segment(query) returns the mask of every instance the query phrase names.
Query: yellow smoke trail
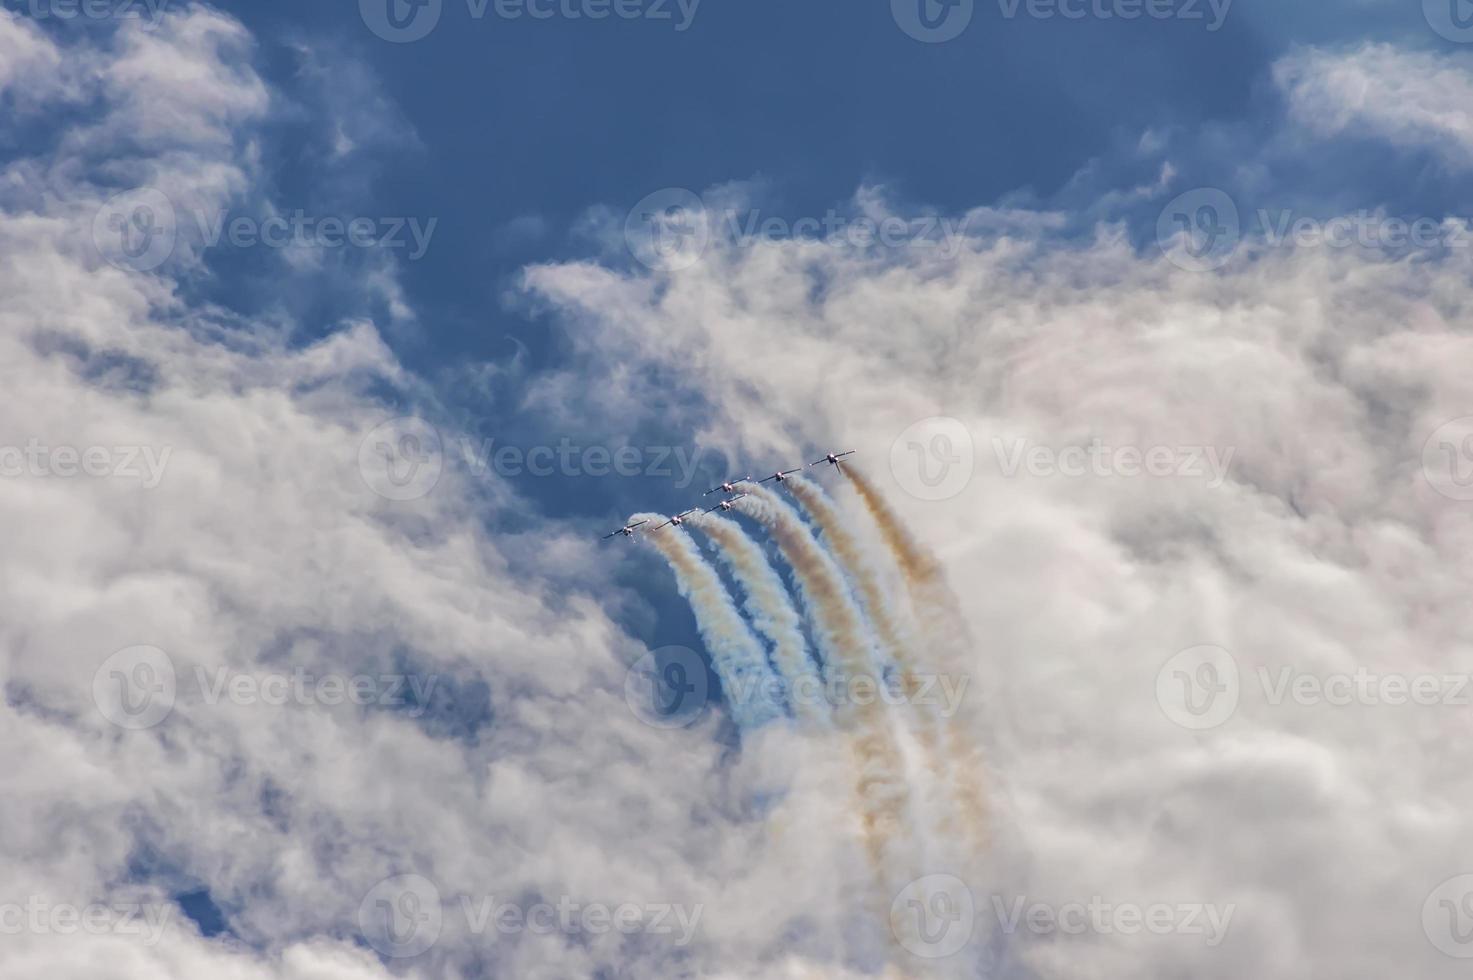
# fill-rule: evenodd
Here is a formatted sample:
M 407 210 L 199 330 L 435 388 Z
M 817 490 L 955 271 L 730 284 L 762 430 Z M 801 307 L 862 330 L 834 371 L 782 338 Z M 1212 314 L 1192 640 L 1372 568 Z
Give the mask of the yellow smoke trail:
M 855 489 L 898 566 L 933 648 L 943 655 L 942 670 L 956 672 L 970 670 L 967 657 L 974 645 L 957 597 L 946 581 L 941 564 L 909 531 L 872 483 L 851 465 L 840 468 Z M 985 789 L 986 763 L 978 746 L 960 722 L 960 713 L 952 716 L 945 728 L 945 750 L 952 772 L 957 803 L 963 815 L 965 834 L 979 854 L 990 846 L 992 816 Z
M 925 547 L 915 540 L 873 485 L 854 466 L 840 467 L 843 473 L 858 493 L 886 543 L 900 565 L 909 585 L 931 585 L 939 582 L 945 587 L 941 566 Z M 950 605 L 957 606 L 954 594 Z
M 843 517 L 817 484 L 801 477 L 791 477 L 787 482 L 789 488 L 822 531 L 825 541 L 858 588 L 867 612 L 879 635 L 882 644 L 899 669 L 906 703 L 912 708 L 913 728 L 932 762 L 933 769 L 940 768 L 935 756 L 937 740 L 934 718 L 918 709 L 917 704 L 922 687 L 917 671 L 914 652 L 916 645 L 912 631 L 904 624 L 880 578 L 859 541 L 850 530 Z
M 825 658 L 825 670 L 828 680 L 870 678 L 877 684 L 882 683 L 872 657 L 872 643 L 862 614 L 850 598 L 842 574 L 813 538 L 806 525 L 788 505 L 760 486 L 736 505 L 738 509 L 761 522 L 771 534 L 798 579 L 799 588 Z M 880 703 L 857 704 L 853 697 L 840 697 L 834 713 L 840 728 L 850 734 L 850 745 L 858 767 L 857 783 L 864 844 L 881 889 L 887 891 L 905 869 L 905 864 L 894 843 L 909 808 L 909 795 L 898 750 Z M 888 919 L 889 894 L 880 903 Z
M 762 647 L 736 609 L 720 578 L 700 554 L 690 537 L 678 526 L 671 526 L 642 536 L 660 552 L 675 573 L 679 590 L 689 601 L 703 639 L 712 658 L 712 665 L 722 682 L 733 721 L 743 730 L 753 729 L 782 715 L 782 708 L 770 698 L 777 682 Z M 659 515 L 642 514 L 630 517 L 630 523 L 640 520 L 663 521 Z
M 810 656 L 801 628 L 799 613 L 790 599 L 783 582 L 760 548 L 737 523 L 712 514 L 707 514 L 688 522 L 705 533 L 719 546 L 721 555 L 746 594 L 745 606 L 754 625 L 773 645 L 773 660 L 789 693 L 789 702 L 797 718 L 812 724 L 826 724 L 830 716 L 827 703 L 823 699 L 822 681 Z

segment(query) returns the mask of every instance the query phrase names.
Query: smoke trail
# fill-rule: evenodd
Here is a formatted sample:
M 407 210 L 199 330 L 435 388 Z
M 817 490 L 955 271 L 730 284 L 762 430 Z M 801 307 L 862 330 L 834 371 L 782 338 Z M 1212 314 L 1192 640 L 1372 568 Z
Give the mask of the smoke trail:
M 840 469 L 858 493 L 886 543 L 900 565 L 909 584 L 932 585 L 939 582 L 947 593 L 940 565 L 924 546 L 915 540 L 873 485 L 854 466 L 845 466 Z M 957 604 L 953 593 L 950 604 L 955 608 Z
M 811 723 L 824 724 L 830 718 L 828 706 L 822 699 L 823 685 L 801 630 L 799 614 L 793 604 L 781 579 L 759 547 L 737 523 L 708 513 L 691 522 L 718 544 L 720 555 L 746 594 L 745 608 L 754 625 L 773 644 L 773 660 L 789 692 L 789 702 L 798 718 Z
M 690 538 L 680 527 L 674 526 L 644 535 L 643 539 L 653 545 L 667 561 L 675 574 L 679 593 L 688 599 L 728 701 L 732 718 L 742 731 L 752 730 L 784 714 L 783 709 L 771 698 L 779 683 L 760 644 L 739 614 L 719 577 L 703 558 Z M 630 522 L 647 519 L 658 523 L 664 519 L 658 515 L 640 514 L 630 518 Z
M 875 488 L 854 466 L 840 467 L 859 495 L 900 570 L 933 649 L 943 654 L 942 670 L 960 675 L 966 669 L 973 642 L 957 597 L 946 582 L 941 564 L 909 531 Z M 964 831 L 980 851 L 991 844 L 991 814 L 983 784 L 987 765 L 979 749 L 960 722 L 960 715 L 953 715 L 945 729 L 946 753 L 950 760 L 958 803 L 967 821 Z
M 887 653 L 899 668 L 907 704 L 915 710 L 921 689 L 914 652 L 917 645 L 912 630 L 907 626 L 858 540 L 850 530 L 842 516 L 818 485 L 802 477 L 788 478 L 789 488 L 823 532 L 824 539 L 858 588 L 861 599 Z M 913 711 L 916 733 L 934 760 L 936 737 L 934 720 L 918 711 Z
M 877 686 L 882 683 L 873 658 L 873 646 L 863 615 L 851 599 L 840 570 L 818 545 L 796 511 L 760 486 L 736 504 L 738 509 L 761 522 L 769 530 L 795 575 L 825 661 L 825 674 L 831 685 L 868 677 Z M 909 791 L 902 772 L 899 753 L 881 706 L 875 701 L 860 705 L 857 698 L 843 696 L 835 706 L 835 716 L 841 728 L 852 733 L 851 746 L 858 765 L 858 787 L 865 846 L 882 888 L 893 882 L 903 865 L 897 861 L 893 842 L 909 806 Z

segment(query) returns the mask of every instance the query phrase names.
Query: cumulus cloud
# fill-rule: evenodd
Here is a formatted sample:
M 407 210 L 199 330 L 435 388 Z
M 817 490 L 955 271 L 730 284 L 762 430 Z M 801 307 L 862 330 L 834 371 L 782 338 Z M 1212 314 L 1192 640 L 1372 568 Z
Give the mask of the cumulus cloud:
M 846 838 L 832 838 L 822 756 L 774 747 L 750 762 L 729 762 L 712 717 L 695 729 L 665 732 L 641 722 L 623 699 L 625 667 L 645 651 L 610 620 L 589 591 L 557 587 L 569 562 L 587 566 L 593 544 L 535 525 L 536 547 L 486 533 L 484 506 L 518 507 L 508 494 L 449 468 L 424 493 L 397 494 L 377 454 L 403 432 L 377 426 L 418 406 L 425 387 L 406 373 L 369 322 L 347 322 L 305 347 L 292 323 L 248 320 L 185 298 L 209 259 L 184 235 L 169 255 L 149 253 L 163 205 L 213 209 L 258 192 L 263 176 L 252 147 L 273 96 L 251 67 L 252 41 L 238 23 L 200 6 L 174 12 L 153 32 L 129 25 L 83 37 L 45 34 L 7 14 L 0 19 L 0 43 L 26 56 L 29 93 L 75 94 L 45 82 L 75 68 L 90 86 L 82 117 L 45 153 L 11 159 L 0 178 L 0 345 L 8 407 L 3 417 L 5 587 L 0 732 L 10 759 L 0 813 L 0 971 L 12 976 L 301 978 L 593 975 L 615 967 L 651 974 L 716 962 L 745 973 L 767 955 L 827 959 L 845 920 Z M 627 934 L 582 919 L 550 930 L 506 930 L 480 915 L 486 903 L 639 909 L 643 927 Z M 379 883 L 404 874 L 431 883 L 440 900 L 437 942 L 403 959 L 376 925 L 387 911 L 408 917 L 406 892 Z M 220 911 L 224 933 L 204 936 L 179 899 L 200 892 Z M 657 908 L 683 910 L 689 929 L 657 927 Z M 758 818 L 750 800 L 764 789 L 781 800 Z M 796 870 L 784 903 L 767 901 Z M 795 921 L 806 939 L 780 941 Z
M 715 233 L 699 260 L 670 273 L 584 262 L 531 268 L 525 286 L 561 313 L 587 394 L 580 403 L 625 418 L 671 379 L 705 396 L 685 419 L 702 440 L 739 458 L 792 459 L 850 447 L 944 560 L 979 641 L 969 668 L 995 698 L 967 718 L 991 749 L 1032 872 L 1021 891 L 1055 911 L 1074 902 L 1197 903 L 1232 915 L 1218 944 L 1182 930 L 1166 937 L 1091 928 L 1082 936 L 1019 937 L 1024 956 L 1041 975 L 1170 977 L 1454 975 L 1434 936 L 1448 928 L 1432 890 L 1466 867 L 1472 782 L 1457 761 L 1468 707 L 1390 704 L 1368 695 L 1346 706 L 1273 692 L 1282 677 L 1467 675 L 1473 646 L 1460 599 L 1470 586 L 1468 506 L 1456 489 L 1472 464 L 1458 419 L 1469 416 L 1469 250 L 1243 246 L 1216 272 L 1189 271 L 1158 247 L 1139 248 L 1112 222 L 1084 236 L 979 210 L 960 255 L 914 243 L 893 249 L 809 237 L 737 240 Z M 1381 48 L 1347 56 L 1308 52 L 1282 63 L 1277 76 L 1291 96 L 1286 129 L 1313 117 L 1322 136 L 1364 121 L 1367 135 L 1464 151 L 1457 97 L 1473 82 L 1455 61 Z M 1170 692 L 1205 661 L 1204 644 L 1228 651 L 1215 677 L 1232 685 L 1237 708 L 1215 725 L 1196 727 Z M 563 398 L 580 398 L 565 378 L 545 382 Z M 942 494 L 945 467 L 971 475 Z M 1139 465 L 1154 449 L 1160 467 L 1153 477 Z
M 182 206 L 220 207 L 269 183 L 253 147 L 275 97 L 251 67 L 252 39 L 230 18 L 192 6 L 155 29 L 68 40 L 0 15 L 0 65 L 26 64 L 26 105 L 0 67 L 5 112 L 85 105 L 87 116 L 42 154 L 10 160 L 0 174 L 0 362 L 8 397 L 0 419 L 4 540 L 0 728 L 10 759 L 0 810 L 0 971 L 18 975 L 340 980 L 395 976 L 872 976 L 890 954 L 862 864 L 851 777 L 831 743 L 774 725 L 733 748 L 715 715 L 675 732 L 648 726 L 624 702 L 625 667 L 646 653 L 571 570 L 591 567 L 591 544 L 531 517 L 512 493 L 446 465 L 429 487 L 383 469 L 383 446 L 424 445 L 425 432 L 381 424 L 431 400 L 368 321 L 352 321 L 303 346 L 292 323 L 249 320 L 186 298 L 208 261 L 187 237 L 158 265 L 131 268 L 109 236 L 144 233 L 135 199 L 113 224 L 115 194 L 148 186 Z M 1053 213 L 979 207 L 957 249 L 856 247 L 809 240 L 715 241 L 692 267 L 661 275 L 609 261 L 547 264 L 527 271 L 526 289 L 567 331 L 573 363 L 538 382 L 531 398 L 593 435 L 659 410 L 739 460 L 851 447 L 917 534 L 938 550 L 977 640 L 961 722 L 989 755 L 999 851 L 1024 874 L 967 879 L 978 916 L 1015 924 L 1011 953 L 1035 976 L 1233 977 L 1454 975 L 1435 940 L 1438 883 L 1464 869 L 1473 790 L 1458 748 L 1468 707 L 1272 702 L 1257 672 L 1447 674 L 1470 670 L 1468 501 L 1459 499 L 1469 356 L 1467 250 L 1406 257 L 1371 248 L 1242 250 L 1216 272 L 1190 272 L 1107 223 L 1079 238 Z M 1172 699 L 1169 659 L 1207 644 L 1236 672 L 1236 711 L 1207 727 Z M 1114 907 L 1171 907 L 1170 935 L 1108 926 L 1042 936 L 1008 918 L 1022 900 L 1059 912 L 1097 899 Z M 497 908 L 665 909 L 674 929 L 498 928 Z M 301 676 L 368 680 L 371 704 L 321 689 L 263 704 L 263 681 Z M 1411 85 L 1419 63 L 1393 51 L 1361 66 L 1377 87 Z M 962 873 L 943 842 L 915 841 L 914 874 Z M 222 913 L 223 933 L 205 936 L 180 900 L 201 891 Z M 1314 99 L 1328 70 L 1288 64 L 1285 85 Z M 1169 192 L 1166 172 L 1101 206 L 1134 206 Z M 120 702 L 133 683 L 173 681 L 172 699 Z M 856 210 L 873 220 L 908 214 L 866 189 Z M 525 521 L 522 535 L 490 535 L 487 518 L 512 510 Z M 1167 472 L 1135 476 L 1153 448 L 1167 451 Z M 1225 478 L 1185 464 L 1212 451 Z M 957 973 L 964 956 L 906 970 Z M 1105 472 L 1065 473 L 1072 451 Z M 835 484 L 836 501 L 864 528 L 854 501 Z M 392 269 L 365 272 L 387 291 Z
M 1338 51 L 1307 49 L 1283 59 L 1275 65 L 1274 78 L 1287 99 L 1292 122 L 1320 138 L 1345 133 L 1384 140 L 1402 148 L 1430 148 L 1455 170 L 1466 170 L 1473 162 L 1473 80 L 1466 57 L 1410 51 L 1387 44 L 1368 44 L 1354 49 Z

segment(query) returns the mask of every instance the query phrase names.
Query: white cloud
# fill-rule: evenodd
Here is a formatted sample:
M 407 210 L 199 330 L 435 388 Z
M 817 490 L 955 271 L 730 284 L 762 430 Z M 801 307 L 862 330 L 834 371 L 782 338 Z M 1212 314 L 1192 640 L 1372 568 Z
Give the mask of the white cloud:
M 1287 98 L 1292 122 L 1319 138 L 1346 133 L 1382 139 L 1400 147 L 1427 147 L 1437 152 L 1449 166 L 1462 171 L 1473 164 L 1473 82 L 1466 57 L 1411 51 L 1386 44 L 1367 44 L 1355 49 L 1335 52 L 1306 48 L 1277 62 L 1273 77 Z
M 1022 944 L 1035 970 L 1046 976 L 1454 976 L 1454 966 L 1423 933 L 1423 903 L 1436 884 L 1466 868 L 1473 781 L 1458 760 L 1470 707 L 1271 703 L 1257 672 L 1452 674 L 1473 671 L 1473 632 L 1461 610 L 1473 578 L 1467 505 L 1433 489 L 1423 449 L 1446 421 L 1473 414 L 1465 376 L 1473 346 L 1466 324 L 1473 259 L 1464 248 L 1402 260 L 1374 249 L 1266 249 L 1251 244 L 1218 273 L 1189 273 L 1106 224 L 1085 241 L 1040 222 L 997 222 L 980 212 L 965 250 L 953 260 L 929 248 L 859 250 L 811 241 L 714 242 L 696 265 L 664 276 L 575 263 L 529 269 L 526 288 L 560 312 L 580 360 L 543 390 L 569 414 L 630 419 L 672 379 L 704 396 L 682 420 L 735 459 L 792 461 L 831 448 L 855 448 L 909 520 L 943 555 L 979 642 L 970 669 L 995 696 L 997 715 L 972 720 L 996 741 L 993 763 L 1007 782 L 1031 869 L 1027 895 L 1054 908 L 1075 901 L 1215 903 L 1235 908 L 1225 941 L 1213 948 L 1195 936 L 1102 935 Z M 1420 88 L 1431 66 L 1454 93 L 1473 83 L 1449 63 L 1383 50 L 1352 61 L 1378 94 L 1343 100 L 1390 132 L 1456 134 L 1462 124 L 1447 101 Z M 1058 451 L 1102 446 L 1232 451 L 1226 485 L 1201 477 L 1005 475 L 1002 455 L 1020 443 Z M 1241 703 L 1227 724 L 1203 735 L 1175 724 L 1156 702 L 1157 673 L 1173 654 L 1203 643 L 1228 648 L 1242 676 Z M 896 437 L 930 415 L 960 419 L 974 439 L 976 470 L 964 493 L 936 503 L 909 496 L 917 460 Z M 1310 54 L 1283 70 L 1301 114 L 1340 85 L 1341 62 Z M 1383 93 L 1397 92 L 1417 126 L 1397 129 L 1379 115 Z
M 812 954 L 844 917 L 848 838 L 834 836 L 821 780 L 784 798 L 803 833 L 773 839 L 748 807 L 749 792 L 794 781 L 803 753 L 774 746 L 775 763 L 727 765 L 712 727 L 663 733 L 640 722 L 623 701 L 623 669 L 644 651 L 606 617 L 591 593 L 555 587 L 571 564 L 588 569 L 596 543 L 530 524 L 535 540 L 489 537 L 477 507 L 511 496 L 470 486 L 452 469 L 423 500 L 397 504 L 371 493 L 358 469 L 359 445 L 372 428 L 422 391 L 367 323 L 346 324 L 309 348 L 291 346 L 292 324 L 248 321 L 183 301 L 174 276 L 195 275 L 201 258 L 188 247 L 150 273 L 110 267 L 99 255 L 94 218 L 114 191 L 144 183 L 208 210 L 259 188 L 251 145 L 272 98 L 250 67 L 250 41 L 238 23 L 195 7 L 147 34 L 132 28 L 63 47 L 6 17 L 0 36 L 39 70 L 85 65 L 95 103 L 55 152 L 7 164 L 0 201 L 0 353 L 7 396 L 0 431 L 7 461 L 31 447 L 148 451 L 164 464 L 156 487 L 123 475 L 12 474 L 0 480 L 3 591 L 0 732 L 9 759 L 0 811 L 0 918 L 31 908 L 80 908 L 128 899 L 169 913 L 160 942 L 130 934 L 81 935 L 48 917 L 4 937 L 0 974 L 75 977 L 365 978 L 382 976 L 587 975 L 614 964 L 652 975 L 674 958 L 751 972 L 798 915 L 810 921 L 794 955 Z M 467 697 L 484 680 L 492 722 L 451 738 L 410 711 L 209 701 L 214 679 L 296 671 L 351 676 L 404 672 Z M 687 949 L 660 935 L 477 935 L 459 914 L 458 897 L 701 906 L 700 926 Z M 441 940 L 413 963 L 384 965 L 364 945 L 358 907 L 378 880 L 405 871 L 429 876 L 447 901 Z M 164 650 L 177 674 L 177 703 L 159 726 L 134 732 L 110 724 L 93 700 L 94 674 L 113 652 L 141 644 Z M 171 901 L 172 890 L 206 886 L 240 941 L 204 940 Z M 796 873 L 783 903 L 768 901 Z
M 249 67 L 250 39 L 234 21 L 195 7 L 156 30 L 61 46 L 12 19 L 0 19 L 0 44 L 40 72 L 35 100 L 68 98 L 62 65 L 85 65 L 100 108 L 51 155 L 12 162 L 0 176 L 0 355 L 7 395 L 0 446 L 147 447 L 170 455 L 156 488 L 123 478 L 29 476 L 0 478 L 0 670 L 7 791 L 0 800 L 0 906 L 138 902 L 170 913 L 161 941 L 30 927 L 0 943 L 0 972 L 17 975 L 339 980 L 380 977 L 574 976 L 617 967 L 633 975 L 828 976 L 864 974 L 877 939 L 840 759 L 826 742 L 772 730 L 730 753 L 712 721 L 675 733 L 645 727 L 622 702 L 623 666 L 643 652 L 567 574 L 592 567 L 591 545 L 532 522 L 525 540 L 487 535 L 481 506 L 517 507 L 508 493 L 470 488 L 452 467 L 425 498 L 396 504 L 369 491 L 356 463 L 363 436 L 422 391 L 368 323 L 346 324 L 312 347 L 291 346 L 291 324 L 249 322 L 183 301 L 175 280 L 199 269 L 194 252 L 142 274 L 100 260 L 92 218 L 115 189 L 147 183 L 201 207 L 260 191 L 252 135 L 273 98 Z M 567 321 L 579 362 L 537 395 L 588 430 L 633 424 L 648 403 L 678 416 L 682 400 L 647 401 L 651 365 L 695 394 L 686 421 L 740 460 L 852 445 L 923 537 L 939 546 L 980 643 L 970 667 L 998 714 L 969 719 L 1006 788 L 1000 839 L 1032 868 L 1026 880 L 976 884 L 1023 891 L 1037 902 L 1212 903 L 1236 906 L 1226 941 L 1116 934 L 1014 944 L 1038 975 L 1191 977 L 1453 975 L 1421 930 L 1422 901 L 1466 851 L 1473 790 L 1458 748 L 1468 709 L 1269 705 L 1246 689 L 1255 668 L 1468 671 L 1468 505 L 1436 493 L 1422 474 L 1424 442 L 1443 421 L 1466 414 L 1468 255 L 1396 262 L 1366 250 L 1253 253 L 1209 276 L 1136 252 L 1108 225 L 1091 241 L 1066 239 L 1057 215 L 979 209 L 960 255 L 916 248 L 896 255 L 786 241 L 713 248 L 695 268 L 661 279 L 580 263 L 531 269 L 527 285 Z M 300 668 L 322 674 L 406 672 L 453 686 L 486 681 L 493 720 L 467 738 L 448 738 L 404 711 L 208 702 L 192 678 L 221 669 L 252 675 Z M 460 897 L 701 906 L 700 927 L 688 948 L 654 937 L 475 935 Z M 1114 446 L 1232 447 L 1228 479 L 1002 477 L 991 440 L 1024 439 L 1059 448 L 1097 438 Z M 1178 650 L 1205 642 L 1229 648 L 1245 675 L 1237 716 L 1205 736 L 1172 724 L 1155 700 L 1157 669 Z M 377 881 L 407 871 L 430 877 L 445 901 L 440 942 L 413 962 L 384 964 L 363 945 L 358 909 Z M 927 415 L 954 415 L 974 434 L 979 468 L 963 494 L 937 503 L 908 498 L 888 456 L 897 434 Z M 93 703 L 94 672 L 112 652 L 143 643 L 167 652 L 182 684 L 171 716 L 144 732 L 112 726 Z M 169 898 L 179 885 L 204 885 L 226 911 L 235 940 L 202 939 Z

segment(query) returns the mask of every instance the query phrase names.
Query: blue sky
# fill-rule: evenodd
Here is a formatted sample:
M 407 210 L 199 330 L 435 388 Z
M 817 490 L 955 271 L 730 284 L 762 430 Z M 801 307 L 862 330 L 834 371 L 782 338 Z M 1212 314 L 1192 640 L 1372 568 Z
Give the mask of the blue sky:
M 957 212 L 1019 194 L 1047 203 L 1090 161 L 1111 161 L 1149 130 L 1195 132 L 1208 125 L 1242 126 L 1251 140 L 1255 113 L 1273 112 L 1262 92 L 1270 64 L 1297 44 L 1408 36 L 1429 47 L 1441 43 L 1412 5 L 1270 3 L 1236 0 L 1218 17 L 1206 3 L 1179 6 L 1197 19 L 1136 20 L 1005 17 L 999 2 L 978 3 L 969 27 L 954 41 L 927 45 L 904 35 L 886 4 L 702 3 L 685 30 L 672 3 L 669 20 L 498 19 L 490 6 L 478 20 L 465 0 L 447 0 L 433 32 L 415 43 L 389 44 L 371 33 L 352 4 L 251 3 L 225 6 L 258 36 L 265 77 L 310 107 L 331 88 L 380 139 L 352 183 L 354 203 L 382 214 L 436 216 L 433 248 L 401 270 L 423 331 L 400 339 L 416 364 L 501 354 L 507 333 L 545 351 L 547 331 L 507 305 L 504 295 L 524 263 L 578 254 L 574 225 L 591 206 L 628 207 L 653 190 L 674 186 L 699 190 L 733 181 L 763 180 L 765 207 L 781 216 L 809 215 L 844 204 L 861 184 L 883 184 L 897 201 Z M 305 115 L 278 135 L 283 200 L 340 190 L 342 181 Z M 311 46 L 321 67 L 304 75 L 297 44 Z
M 539 438 L 537 414 L 517 411 L 520 392 L 542 369 L 568 363 L 557 319 L 527 300 L 520 279 L 527 264 L 590 257 L 620 263 L 588 228 L 590 212 L 621 216 L 645 195 L 669 186 L 703 191 L 736 182 L 763 218 L 851 213 L 860 187 L 880 187 L 893 206 L 948 214 L 997 203 L 1083 212 L 1104 193 L 1154 180 L 1169 160 L 1181 186 L 1239 183 L 1246 157 L 1268 172 L 1269 204 L 1304 209 L 1406 207 L 1437 214 L 1461 189 L 1425 167 L 1413 181 L 1397 153 L 1355 150 L 1342 157 L 1334 196 L 1300 155 L 1265 152 L 1283 110 L 1269 77 L 1274 62 L 1300 46 L 1398 38 L 1425 49 L 1456 47 L 1432 33 L 1421 11 L 1402 4 L 1166 3 L 1158 20 L 1027 15 L 1029 8 L 979 1 L 964 32 L 945 43 L 923 43 L 908 36 L 887 4 L 700 3 L 688 14 L 674 5 L 633 4 L 637 19 L 498 18 L 496 8 L 446 0 L 427 37 L 393 44 L 376 36 L 356 5 L 266 2 L 226 6 L 257 38 L 256 64 L 279 97 L 278 110 L 258 137 L 269 162 L 275 206 L 324 213 L 412 216 L 436 222 L 422 257 L 394 256 L 413 324 L 387 324 L 382 333 L 406 364 L 432 379 L 438 397 L 489 435 L 526 441 Z M 204 290 L 240 308 L 287 310 L 305 340 L 358 313 L 388 320 L 381 300 L 366 300 L 349 276 L 336 291 L 318 275 L 289 285 L 257 250 L 226 251 L 206 259 L 221 272 Z M 625 511 L 653 492 L 662 508 L 684 500 L 657 484 L 628 495 L 629 481 L 559 487 L 550 479 L 531 488 L 537 505 L 549 513 L 591 514 L 607 489 Z M 488 393 L 466 384 L 466 365 L 508 361 L 521 349 L 529 359 Z M 1140 244 L 1152 245 L 1159 200 L 1115 206 L 1108 217 L 1129 222 Z M 690 431 L 670 426 L 646 438 L 671 445 L 689 441 Z M 356 150 L 340 156 L 333 147 L 344 133 Z

